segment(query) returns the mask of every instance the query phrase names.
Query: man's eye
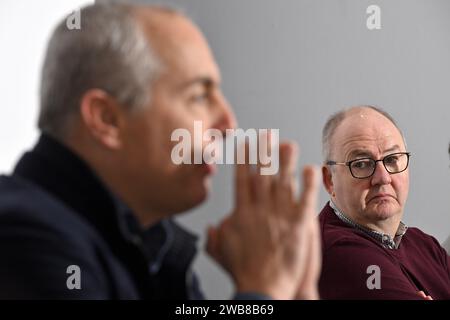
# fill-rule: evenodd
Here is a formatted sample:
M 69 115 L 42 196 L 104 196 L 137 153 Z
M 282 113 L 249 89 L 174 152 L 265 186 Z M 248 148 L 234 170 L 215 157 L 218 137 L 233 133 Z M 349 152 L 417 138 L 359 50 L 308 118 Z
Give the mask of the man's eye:
M 395 155 L 391 155 L 393 156 L 389 156 L 384 159 L 384 162 L 388 164 L 394 164 L 398 162 L 399 158 L 399 156 Z
M 207 100 L 209 99 L 208 94 L 203 94 L 199 95 L 196 95 L 191 97 L 190 101 L 193 103 L 198 104 L 204 104 L 209 101 Z
M 363 169 L 370 168 L 372 162 L 369 160 L 360 160 L 352 163 L 352 167 L 358 169 Z

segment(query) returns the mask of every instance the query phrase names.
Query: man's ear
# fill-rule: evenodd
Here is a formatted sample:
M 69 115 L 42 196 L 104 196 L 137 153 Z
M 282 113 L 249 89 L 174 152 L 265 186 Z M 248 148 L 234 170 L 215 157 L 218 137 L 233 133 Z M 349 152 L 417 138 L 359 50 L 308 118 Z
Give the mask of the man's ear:
M 324 165 L 323 167 L 322 165 L 322 180 L 325 188 L 330 195 L 334 196 L 334 187 L 332 179 L 331 167 L 330 169 L 329 166 Z
M 111 149 L 119 149 L 121 145 L 121 135 L 122 111 L 119 105 L 113 97 L 104 91 L 99 89 L 91 89 L 84 93 L 80 102 L 80 111 L 81 121 L 91 135 L 104 146 Z

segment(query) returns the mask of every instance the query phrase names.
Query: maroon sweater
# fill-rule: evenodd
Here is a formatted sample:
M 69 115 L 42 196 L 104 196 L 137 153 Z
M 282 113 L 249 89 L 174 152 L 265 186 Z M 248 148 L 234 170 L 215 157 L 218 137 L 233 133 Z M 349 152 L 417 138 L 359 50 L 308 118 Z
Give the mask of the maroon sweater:
M 416 293 L 421 290 L 434 299 L 450 299 L 450 258 L 435 238 L 428 235 L 416 228 L 409 228 L 401 240 L 399 248 L 394 250 L 383 248 L 379 242 L 367 235 L 342 222 L 327 203 L 319 216 L 322 235 L 323 263 L 322 272 L 319 284 L 320 295 L 322 299 L 423 299 Z M 370 290 L 367 285 L 367 279 L 373 275 L 373 271 L 367 272 L 367 268 L 372 265 L 380 266 L 380 280 L 381 288 Z

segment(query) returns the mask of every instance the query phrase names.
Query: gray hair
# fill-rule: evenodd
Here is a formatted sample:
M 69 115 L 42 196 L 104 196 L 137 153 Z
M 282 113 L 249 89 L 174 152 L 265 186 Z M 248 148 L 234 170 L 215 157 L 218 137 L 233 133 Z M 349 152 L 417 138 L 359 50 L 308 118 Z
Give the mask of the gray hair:
M 131 110 L 138 109 L 150 102 L 150 84 L 157 75 L 160 68 L 159 61 L 151 49 L 144 32 L 132 14 L 132 9 L 131 5 L 102 3 L 83 7 L 80 12 L 81 22 L 81 29 L 70 30 L 66 25 L 66 19 L 60 22 L 54 31 L 49 42 L 43 66 L 40 93 L 40 110 L 38 126 L 41 131 L 56 137 L 62 137 L 66 134 L 72 117 L 77 114 L 81 98 L 87 90 L 95 88 L 102 89 L 116 99 L 118 103 Z
M 367 108 L 379 113 L 388 119 L 399 131 L 401 135 L 406 147 L 406 142 L 402 131 L 399 127 L 394 119 L 389 113 L 378 107 L 373 106 L 369 105 L 363 105 L 361 106 L 356 106 L 347 108 L 337 112 L 330 117 L 327 121 L 322 131 L 322 148 L 323 158 L 324 162 L 331 160 L 331 138 L 334 134 L 337 128 L 348 115 L 352 111 L 359 108 Z

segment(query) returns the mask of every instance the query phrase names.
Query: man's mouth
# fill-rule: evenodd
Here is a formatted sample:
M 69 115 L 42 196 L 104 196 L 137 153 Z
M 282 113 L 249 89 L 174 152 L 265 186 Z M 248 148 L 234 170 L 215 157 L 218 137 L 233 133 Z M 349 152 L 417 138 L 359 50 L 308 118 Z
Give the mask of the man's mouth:
M 370 198 L 370 200 L 368 202 L 374 201 L 372 200 L 379 201 L 393 199 L 395 199 L 395 197 L 388 193 L 379 193 L 374 196 Z

